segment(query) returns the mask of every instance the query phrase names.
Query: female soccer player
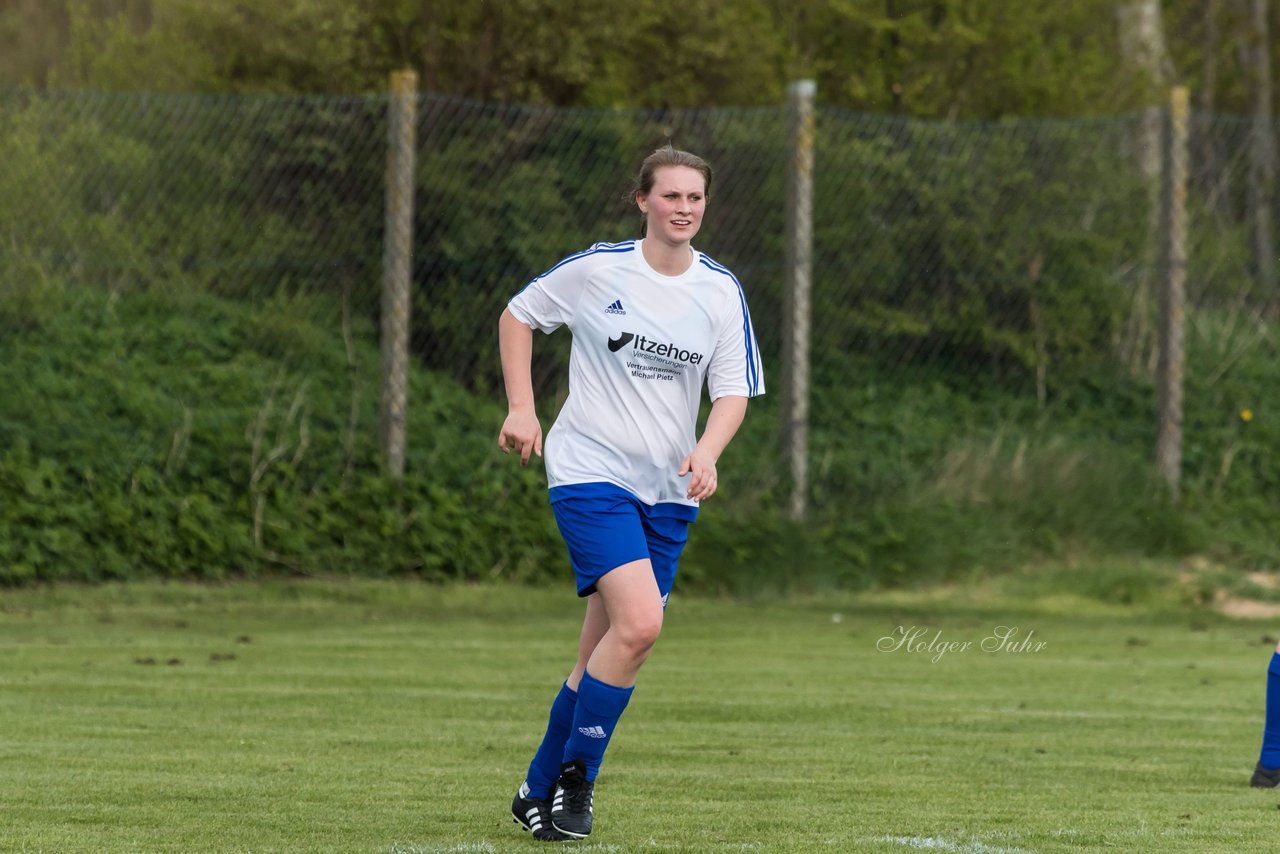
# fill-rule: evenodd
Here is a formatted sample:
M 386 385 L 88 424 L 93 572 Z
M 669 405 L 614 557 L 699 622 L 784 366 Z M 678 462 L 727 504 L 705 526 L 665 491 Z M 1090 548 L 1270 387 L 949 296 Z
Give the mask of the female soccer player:
M 522 465 L 542 450 L 542 430 L 536 414 L 530 374 L 533 329 L 549 333 L 566 324 L 572 333 L 568 397 L 546 440 L 546 463 L 552 508 L 569 553 L 579 596 L 587 599 L 577 661 L 552 704 L 548 726 L 511 808 L 516 822 L 542 840 L 582 839 L 592 830 L 594 782 L 606 747 L 631 696 L 639 669 L 659 635 L 678 560 L 700 502 L 716 493 L 717 461 L 743 421 L 749 398 L 763 393 L 762 368 L 743 290 L 731 272 L 690 246 L 702 223 L 713 174 L 702 158 L 667 146 L 644 159 L 632 196 L 642 215 L 641 240 L 597 244 L 554 265 L 511 299 L 499 322 L 500 350 L 509 409 L 497 442 L 504 453 L 518 451 Z M 702 436 L 695 438 L 703 381 L 713 402 Z

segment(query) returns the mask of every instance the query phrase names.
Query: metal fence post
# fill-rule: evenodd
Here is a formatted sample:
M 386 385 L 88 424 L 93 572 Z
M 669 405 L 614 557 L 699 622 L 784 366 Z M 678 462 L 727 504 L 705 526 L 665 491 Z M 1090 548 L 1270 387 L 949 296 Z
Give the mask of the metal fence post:
M 1160 316 L 1159 323 L 1159 355 L 1156 374 L 1158 406 L 1156 464 L 1159 475 L 1166 481 L 1175 500 L 1179 497 L 1180 482 L 1183 405 L 1187 196 L 1189 107 L 1187 88 L 1179 86 L 1171 89 L 1165 145 L 1165 164 L 1161 211 L 1162 227 Z
M 812 227 L 814 146 L 815 125 L 814 106 L 816 83 L 812 80 L 799 80 L 787 87 L 791 124 L 790 161 L 788 171 L 788 189 L 783 367 L 785 388 L 783 407 L 785 452 L 792 476 L 790 515 L 800 520 L 806 515 L 808 484 L 808 438 L 813 231 Z
M 1252 0 L 1250 11 L 1251 23 L 1248 41 L 1249 67 L 1248 77 L 1251 91 L 1252 109 L 1249 149 L 1249 176 L 1247 191 L 1255 272 L 1264 298 L 1271 299 L 1275 296 L 1276 274 L 1275 247 L 1272 235 L 1272 208 L 1274 203 L 1276 163 L 1275 129 L 1271 109 L 1272 97 L 1268 14 L 1269 0 Z
M 382 386 L 379 423 L 379 439 L 389 474 L 397 479 L 403 476 L 405 466 L 409 328 L 416 133 L 417 75 L 412 70 L 392 73 L 389 109 L 388 158 L 385 178 L 386 201 L 381 309 Z

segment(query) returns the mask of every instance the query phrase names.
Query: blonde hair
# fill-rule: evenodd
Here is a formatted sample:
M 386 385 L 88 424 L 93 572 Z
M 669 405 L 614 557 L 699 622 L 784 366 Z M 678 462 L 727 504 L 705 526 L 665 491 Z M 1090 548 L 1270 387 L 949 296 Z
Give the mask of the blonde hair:
M 644 160 L 627 200 L 634 202 L 637 195 L 648 195 L 653 186 L 657 170 L 664 167 L 681 166 L 691 168 L 699 172 L 704 180 L 704 195 L 710 196 L 713 174 L 710 164 L 702 158 L 689 152 L 677 149 L 668 144 L 652 152 Z M 645 236 L 647 229 L 647 218 L 642 215 L 641 236 Z

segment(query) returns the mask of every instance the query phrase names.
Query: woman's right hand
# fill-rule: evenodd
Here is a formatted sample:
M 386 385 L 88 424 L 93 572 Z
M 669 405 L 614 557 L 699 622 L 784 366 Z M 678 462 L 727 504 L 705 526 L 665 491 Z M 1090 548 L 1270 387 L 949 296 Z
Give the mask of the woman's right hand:
M 508 454 L 513 450 L 519 451 L 521 464 L 526 466 L 533 452 L 542 457 L 542 429 L 533 408 L 510 409 L 501 429 L 498 444 L 503 453 Z

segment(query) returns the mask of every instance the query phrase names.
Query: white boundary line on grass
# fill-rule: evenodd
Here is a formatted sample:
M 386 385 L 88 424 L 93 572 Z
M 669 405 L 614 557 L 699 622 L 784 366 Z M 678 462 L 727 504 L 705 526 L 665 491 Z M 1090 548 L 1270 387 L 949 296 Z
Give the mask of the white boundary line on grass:
M 896 844 L 915 849 L 954 852 L 961 852 L 961 854 L 1035 854 L 1027 849 L 992 846 L 976 841 L 952 841 L 938 837 L 900 836 L 880 836 L 871 841 Z
M 958 854 L 1036 854 L 1028 849 L 993 846 L 977 841 L 952 841 L 940 837 L 898 836 L 885 835 L 867 840 L 873 842 L 894 844 L 919 850 L 954 852 Z M 389 854 L 498 854 L 498 849 L 489 841 L 455 843 L 450 845 L 429 845 L 397 844 L 390 847 Z M 607 854 L 621 854 L 625 849 L 617 844 L 599 843 L 574 843 L 571 848 L 575 852 L 603 852 Z M 727 845 L 722 847 L 729 849 L 754 850 L 765 846 L 760 843 L 747 842 L 739 846 Z M 625 851 L 657 846 L 656 840 L 650 839 L 635 846 L 629 846 Z
M 457 843 L 449 845 L 414 845 L 397 844 L 390 847 L 389 854 L 498 854 L 499 849 L 492 843 L 487 841 Z M 625 850 L 619 845 L 600 843 L 572 843 L 572 852 L 602 852 L 606 854 L 621 854 Z M 650 840 L 649 845 L 657 844 Z

